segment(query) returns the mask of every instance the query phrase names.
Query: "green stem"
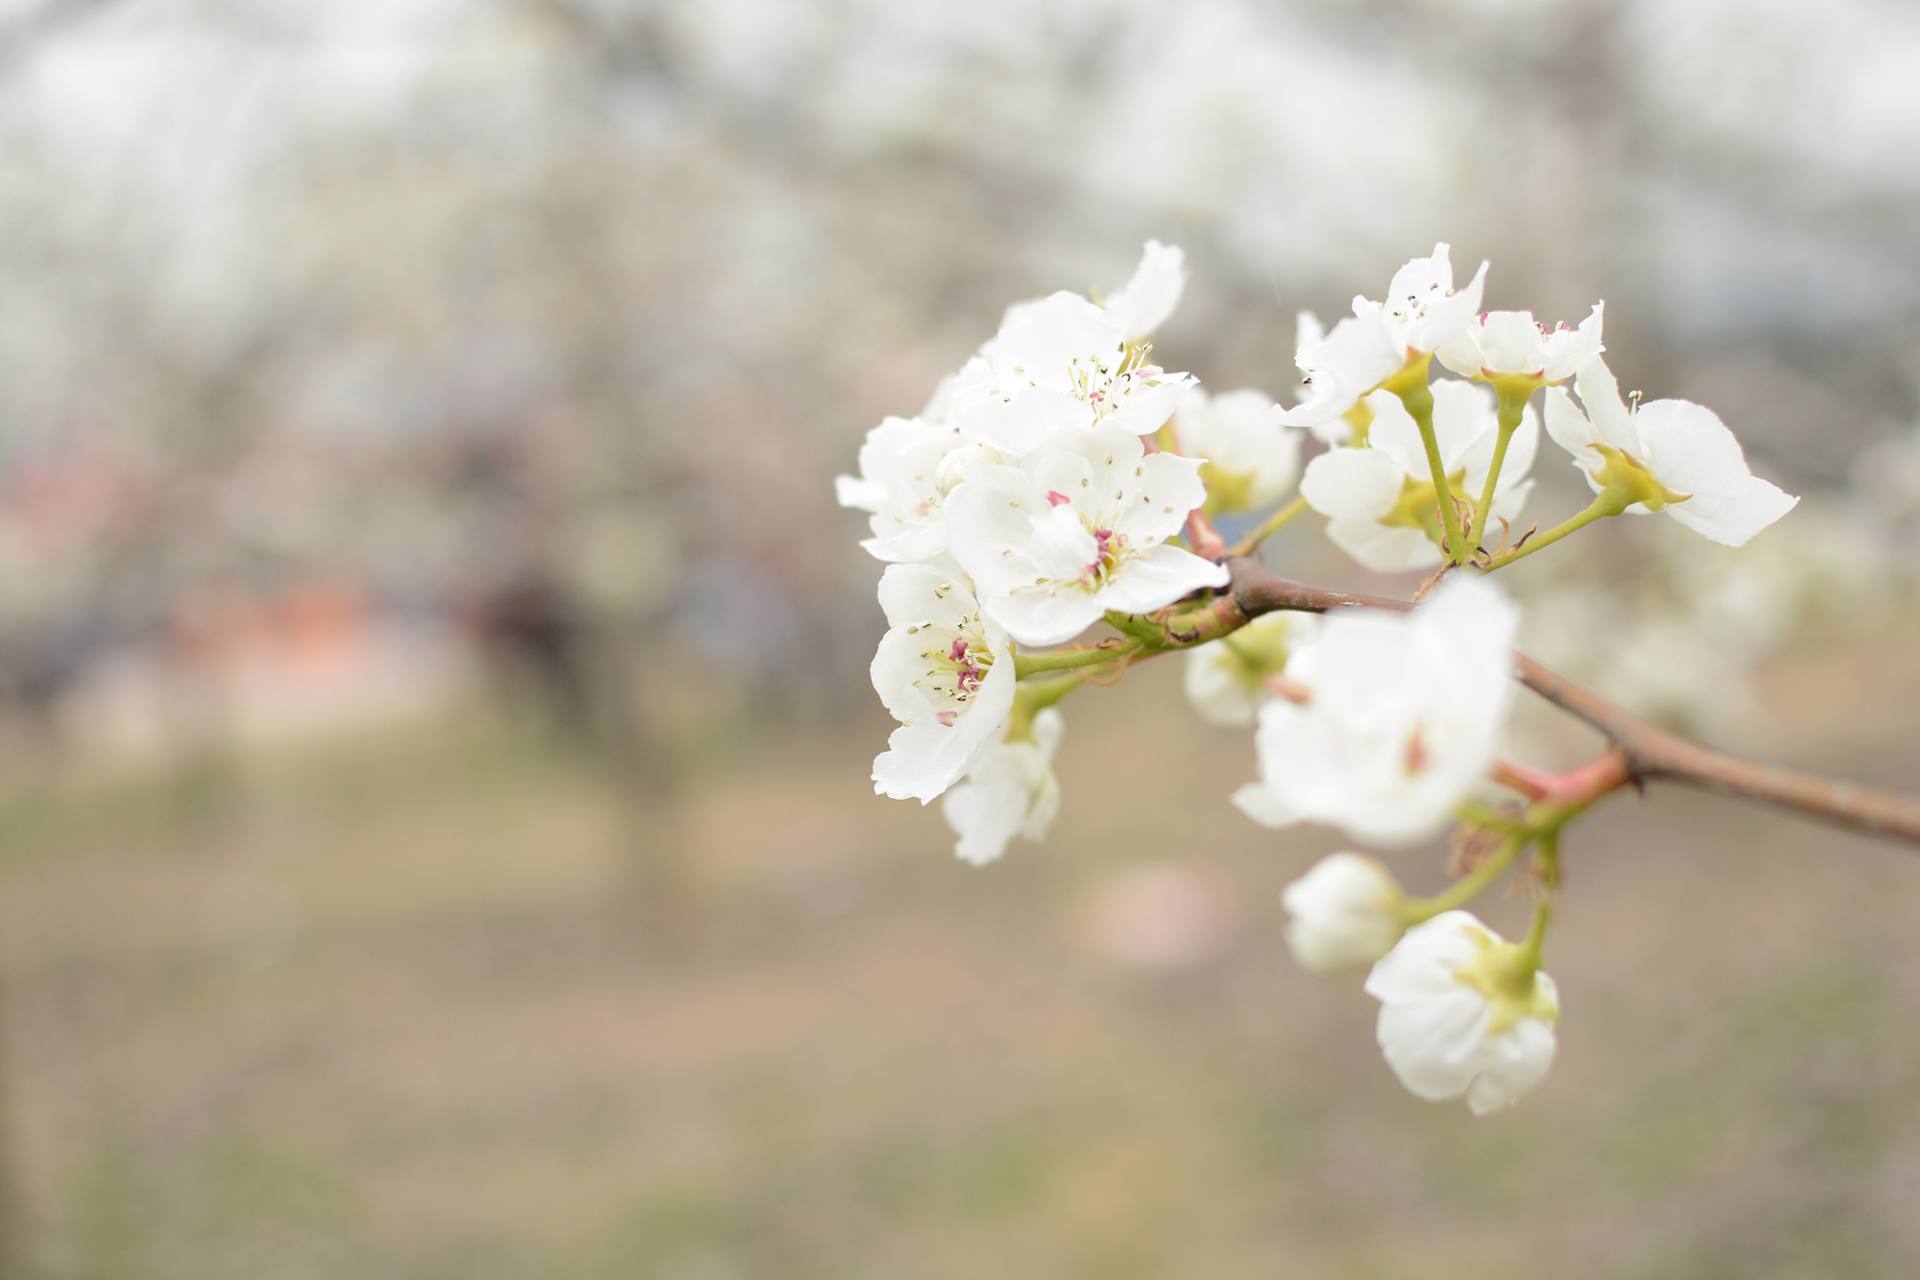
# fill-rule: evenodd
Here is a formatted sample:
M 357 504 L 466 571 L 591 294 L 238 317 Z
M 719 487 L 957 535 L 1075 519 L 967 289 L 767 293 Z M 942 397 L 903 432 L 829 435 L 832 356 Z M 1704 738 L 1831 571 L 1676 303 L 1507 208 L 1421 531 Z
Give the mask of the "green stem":
M 1531 927 L 1514 958 L 1513 975 L 1524 986 L 1530 986 L 1532 976 L 1539 970 L 1544 944 L 1544 940 L 1553 915 L 1553 900 L 1551 894 L 1544 894 L 1536 903 Z
M 1439 450 L 1433 424 L 1433 399 L 1422 365 L 1416 378 L 1403 377 L 1390 387 L 1400 398 L 1419 429 L 1429 466 L 1450 556 L 1454 564 L 1465 564 L 1469 557 L 1469 546 L 1459 526 L 1458 516 Z
M 1304 512 L 1308 508 L 1304 497 L 1297 497 L 1278 509 L 1253 531 L 1234 546 L 1231 551 L 1232 556 L 1244 556 L 1252 554 L 1266 539 Z
M 1014 656 L 1016 676 L 1022 679 L 1034 675 L 1101 665 L 1130 657 L 1142 647 L 1140 641 L 1130 638 L 1118 644 L 1067 649 L 1031 654 L 1016 652 Z
M 1469 903 L 1509 869 L 1530 838 L 1528 832 L 1518 832 L 1508 836 L 1495 852 L 1442 893 L 1426 899 L 1409 899 L 1402 905 L 1402 915 L 1408 927 Z
M 1054 705 L 1084 684 L 1072 673 L 1057 676 L 1020 683 L 1016 688 L 1014 704 L 1010 713 L 1005 737 L 1009 742 L 1030 738 L 1033 720 L 1039 712 Z
M 1553 892 L 1558 880 L 1558 828 L 1542 833 L 1536 858 L 1543 890 L 1536 904 L 1531 927 L 1515 959 L 1515 974 L 1530 981 L 1539 968 L 1546 934 L 1553 916 Z
M 1533 553 L 1600 519 L 1620 514 L 1626 507 L 1618 495 L 1604 490 L 1589 506 L 1560 524 L 1517 545 L 1511 546 L 1490 558 L 1484 567 L 1489 571 L 1495 570 Z
M 1498 417 L 1496 444 L 1479 500 L 1476 506 L 1468 539 L 1469 547 L 1476 550 L 1481 544 L 1506 454 L 1512 437 L 1523 419 L 1526 404 L 1531 394 L 1531 387 L 1519 389 L 1500 382 L 1497 386 Z

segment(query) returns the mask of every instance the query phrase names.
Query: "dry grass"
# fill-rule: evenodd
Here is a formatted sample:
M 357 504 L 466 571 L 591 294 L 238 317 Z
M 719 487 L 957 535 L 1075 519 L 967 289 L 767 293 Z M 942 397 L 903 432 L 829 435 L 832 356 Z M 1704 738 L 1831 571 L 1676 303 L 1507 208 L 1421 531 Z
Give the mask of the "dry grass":
M 1615 801 L 1571 843 L 1571 892 L 1550 952 L 1567 1004 L 1561 1067 L 1529 1106 L 1487 1122 L 1404 1096 L 1372 1050 L 1370 1001 L 1297 975 L 1278 942 L 1276 892 L 1326 841 L 1254 831 L 1218 802 L 1249 767 L 1247 743 L 1168 717 L 1177 762 L 1141 775 L 1143 709 L 1173 704 L 1171 665 L 1073 710 L 1063 765 L 1068 805 L 1054 843 L 978 873 L 947 858 L 938 814 L 871 798 L 862 780 L 874 733 L 774 740 L 664 813 L 639 813 L 595 767 L 465 719 L 429 735 L 240 763 L 222 775 L 15 800 L 0 877 L 9 1150 L 29 1237 L 51 1275 L 206 1280 L 350 1276 L 786 1278 L 1428 1276 L 1905 1276 L 1920 1271 L 1919 861 L 1699 796 Z M 1151 970 L 1118 962 L 1100 930 L 1120 872 L 1170 860 L 1218 911 L 1188 964 Z M 1893 782 L 1912 775 L 1911 710 L 1860 696 L 1851 735 L 1878 753 L 1837 765 Z M 667 929 L 638 869 L 676 832 L 696 857 Z M 1783 686 L 1782 707 L 1838 714 L 1831 658 Z M 1411 882 L 1437 883 L 1435 855 L 1401 861 Z

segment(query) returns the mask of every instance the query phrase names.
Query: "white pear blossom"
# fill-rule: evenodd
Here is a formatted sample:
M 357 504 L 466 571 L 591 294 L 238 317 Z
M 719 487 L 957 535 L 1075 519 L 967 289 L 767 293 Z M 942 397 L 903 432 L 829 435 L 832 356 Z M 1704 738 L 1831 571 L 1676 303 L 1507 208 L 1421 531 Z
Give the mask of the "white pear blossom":
M 957 781 L 1000 737 L 1012 706 L 1017 678 L 1005 632 L 985 616 L 962 574 L 941 565 L 891 564 L 882 575 L 878 595 L 890 629 L 881 640 L 871 668 L 872 681 L 889 713 L 900 723 L 872 768 L 876 792 L 895 798 L 912 798 L 927 803 Z
M 1282 892 L 1282 903 L 1290 917 L 1286 940 L 1297 963 L 1309 973 L 1330 974 L 1370 965 L 1388 953 L 1401 936 L 1403 894 L 1396 880 L 1377 859 L 1345 850 L 1324 858 Z
M 1254 725 L 1259 707 L 1272 695 L 1267 686 L 1272 677 L 1284 674 L 1290 654 L 1311 641 L 1320 621 L 1312 614 L 1277 612 L 1260 616 L 1233 633 L 1187 652 L 1183 686 L 1188 700 L 1203 720 L 1220 728 L 1244 728 Z
M 1195 386 L 1181 400 L 1173 419 L 1178 446 L 1184 454 L 1205 460 L 1202 475 L 1211 509 L 1223 512 L 1255 511 L 1275 503 L 1289 492 L 1299 476 L 1299 433 L 1274 421 L 1275 403 L 1262 392 L 1245 388 L 1211 395 Z
M 1405 353 L 1380 311 L 1370 309 L 1343 319 L 1329 332 L 1322 332 L 1316 318 L 1303 312 L 1298 319 L 1299 344 L 1295 362 L 1303 376 L 1303 398 L 1299 404 L 1276 412 L 1275 419 L 1283 425 L 1308 427 L 1330 443 L 1345 441 L 1349 431 L 1342 419 L 1374 389 L 1405 366 Z
M 1070 639 L 1112 609 L 1136 614 L 1165 606 L 1200 588 L 1225 586 L 1227 569 L 1166 543 L 1205 497 L 1197 460 L 1162 453 L 1147 454 L 1141 440 L 1127 428 L 1109 424 L 1062 434 L 1015 465 L 974 468 L 948 498 L 949 539 L 953 555 L 977 585 L 988 617 L 1022 644 L 1047 645 Z
M 1178 304 L 1188 280 L 1183 250 L 1149 239 L 1145 244 L 1140 262 L 1126 284 L 1105 299 L 1104 312 L 1129 342 L 1138 342 L 1148 337 L 1166 321 Z
M 1456 340 L 1480 310 L 1489 264 L 1483 260 L 1468 286 L 1455 292 L 1448 244 L 1437 243 L 1431 256 L 1412 259 L 1393 274 L 1385 299 L 1379 302 L 1357 297 L 1354 302 L 1355 315 L 1378 308 L 1394 341 L 1408 355 L 1433 353 L 1440 345 Z
M 1555 1053 L 1559 1004 L 1556 985 L 1544 971 L 1527 972 L 1518 947 L 1501 939 L 1467 911 L 1449 911 L 1411 929 L 1371 971 L 1364 989 L 1382 1002 L 1376 1036 L 1388 1063 L 1405 1087 L 1420 1098 L 1437 1101 L 1464 1096 L 1474 1114 L 1483 1115 L 1512 1105 L 1547 1076 Z
M 1366 448 L 1336 448 L 1310 461 L 1301 482 L 1301 494 L 1313 509 L 1330 517 L 1327 536 L 1362 565 L 1380 573 L 1432 567 L 1442 562 L 1440 518 L 1428 460 L 1418 427 L 1396 395 L 1379 390 L 1364 400 L 1372 416 Z M 1453 497 L 1477 502 L 1490 467 L 1497 440 L 1497 418 L 1492 392 L 1468 383 L 1444 380 L 1432 385 L 1434 435 Z M 1511 439 L 1494 492 L 1491 516 L 1511 520 L 1518 515 L 1533 484 L 1526 476 L 1536 455 L 1539 421 L 1529 405 Z
M 964 780 L 947 792 L 943 800 L 943 814 L 957 837 L 956 855 L 972 865 L 982 865 L 999 859 L 1016 835 L 1034 843 L 1044 840 L 1060 808 L 1060 793 L 1051 763 L 1063 734 L 1063 719 L 1058 711 L 1048 707 L 1034 715 L 1029 736 L 1004 741 L 987 749 L 970 768 Z
M 1296 315 L 1295 364 L 1302 376 L 1300 403 L 1291 408 L 1276 406 L 1273 417 L 1280 425 L 1303 426 L 1324 443 L 1331 445 L 1345 444 L 1352 436 L 1352 424 L 1337 414 L 1322 422 L 1304 422 L 1298 417 L 1316 398 L 1314 384 L 1314 363 L 1308 352 L 1317 353 L 1327 336 L 1325 325 L 1313 311 L 1301 310 Z M 1389 349 L 1391 344 L 1382 344 Z
M 1615 378 L 1602 359 L 1595 357 L 1579 370 L 1575 385 L 1585 412 L 1560 388 L 1548 393 L 1547 433 L 1570 454 L 1596 494 L 1616 485 L 1622 498 L 1637 497 L 1625 510 L 1637 513 L 1660 509 L 1686 527 L 1714 541 L 1737 548 L 1786 514 L 1800 500 L 1752 474 L 1736 437 L 1710 409 L 1684 400 L 1657 400 L 1630 407 L 1621 398 Z
M 1480 306 L 1488 264 L 1484 261 L 1467 287 L 1455 292 L 1448 245 L 1439 242 L 1430 256 L 1411 260 L 1394 273 L 1383 303 L 1356 296 L 1352 313 L 1327 334 L 1312 313 L 1301 312 L 1298 318 L 1296 363 L 1303 375 L 1306 394 L 1301 403 L 1277 414 L 1283 424 L 1308 427 L 1330 443 L 1344 443 L 1350 433 L 1343 419 L 1380 384 L 1445 343 L 1458 342 Z
M 1153 433 L 1166 423 L 1193 380 L 1189 374 L 1167 372 L 1150 363 L 1144 346 L 1130 342 L 1124 329 L 1102 307 L 1072 292 L 1058 292 L 1044 299 L 1010 307 L 998 332 L 958 374 L 951 395 L 952 412 L 963 436 L 1014 457 L 1026 453 L 1059 432 L 1111 423 L 1139 436 Z
M 872 535 L 860 545 L 879 560 L 899 562 L 930 561 L 946 550 L 944 499 L 964 469 L 949 462 L 972 458 L 996 462 L 999 456 L 983 446 L 964 447 L 956 429 L 919 418 L 888 417 L 869 433 L 859 452 L 859 477 L 837 476 L 836 488 L 839 505 L 869 512 Z
M 1305 703 L 1275 699 L 1261 708 L 1256 738 L 1261 778 L 1237 791 L 1233 802 L 1253 820 L 1275 828 L 1307 820 L 1333 825 L 1365 843 L 1403 845 L 1433 835 L 1447 823 L 1455 804 L 1480 782 L 1491 764 L 1512 697 L 1510 646 L 1518 613 L 1497 588 L 1483 579 L 1454 577 L 1408 615 L 1353 610 L 1325 618 L 1318 637 L 1290 661 L 1287 675 L 1308 694 Z
M 1485 381 L 1510 381 L 1525 387 L 1560 384 L 1605 349 L 1602 343 L 1603 303 L 1598 302 L 1576 329 L 1562 323 L 1550 330 L 1525 311 L 1492 311 L 1473 318 L 1457 336 L 1437 347 L 1435 354 L 1446 368 L 1464 377 Z

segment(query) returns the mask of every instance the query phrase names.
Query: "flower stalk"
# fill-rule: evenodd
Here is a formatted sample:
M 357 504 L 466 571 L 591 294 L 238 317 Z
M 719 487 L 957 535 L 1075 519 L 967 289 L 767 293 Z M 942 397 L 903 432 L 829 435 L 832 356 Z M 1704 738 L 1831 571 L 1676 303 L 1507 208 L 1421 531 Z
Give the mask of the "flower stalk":
M 1489 572 L 1496 570 L 1534 553 L 1599 520 L 1623 513 L 1632 501 L 1612 490 L 1603 490 L 1586 508 L 1546 531 L 1512 545 L 1484 560 L 1480 567 Z
M 1118 640 L 1109 640 L 1096 645 L 1056 650 L 1032 654 L 1016 651 L 1014 658 L 1016 675 L 1023 680 L 1031 676 L 1082 669 L 1124 660 L 1139 652 L 1143 645 L 1139 639 L 1129 636 Z
M 1036 716 L 1042 711 L 1055 705 L 1082 685 L 1083 681 L 1069 674 L 1024 681 L 1017 686 L 1005 736 L 1006 741 L 1028 741 L 1033 739 L 1033 724 Z
M 1256 551 L 1264 541 L 1300 515 L 1309 507 L 1304 497 L 1296 497 L 1280 507 L 1250 533 L 1232 547 L 1229 554 L 1236 557 L 1249 555 Z
M 1545 937 L 1552 920 L 1554 908 L 1554 893 L 1559 877 L 1558 852 L 1558 826 L 1541 833 L 1535 864 L 1540 878 L 1541 892 L 1536 904 L 1530 929 L 1515 958 L 1514 973 L 1517 982 L 1531 987 L 1533 975 L 1540 969 Z
M 1427 460 L 1450 558 L 1456 564 L 1465 564 L 1471 551 L 1459 523 L 1459 516 L 1449 483 L 1433 424 L 1434 400 L 1427 380 L 1429 359 L 1423 355 L 1382 386 L 1398 396 L 1418 428 Z
M 1532 388 L 1500 380 L 1495 383 L 1497 402 L 1497 433 L 1493 454 L 1480 496 L 1475 508 L 1467 541 L 1469 551 L 1477 550 L 1482 542 L 1510 441 L 1522 422 Z
M 1521 831 L 1511 834 L 1486 858 L 1442 893 L 1423 899 L 1407 899 L 1401 907 L 1405 925 L 1410 927 L 1451 910 L 1459 909 L 1471 902 L 1509 870 L 1530 839 L 1528 832 Z

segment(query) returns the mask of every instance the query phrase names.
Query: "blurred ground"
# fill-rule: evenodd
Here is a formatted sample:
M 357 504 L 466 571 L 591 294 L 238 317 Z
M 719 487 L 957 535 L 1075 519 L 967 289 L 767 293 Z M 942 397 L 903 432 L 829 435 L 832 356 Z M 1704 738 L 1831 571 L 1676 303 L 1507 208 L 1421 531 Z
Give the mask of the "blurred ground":
M 1250 767 L 1248 743 L 1182 716 L 1170 662 L 1077 705 L 1062 762 L 1067 805 L 1053 842 L 982 871 L 951 860 L 938 814 L 868 796 L 863 774 L 880 726 L 764 739 L 670 806 L 640 806 L 605 766 L 477 708 L 408 728 L 10 799 L 0 880 L 7 1124 L 18 1220 L 53 1274 L 80 1278 L 516 1277 L 1435 1276 L 1903 1276 L 1920 1267 L 1920 963 L 1910 933 L 1920 868 L 1909 855 L 1689 793 L 1613 801 L 1578 832 L 1550 960 L 1566 998 L 1561 1061 L 1547 1088 L 1517 1111 L 1485 1121 L 1402 1094 L 1373 1049 L 1370 1000 L 1298 975 L 1280 945 L 1276 890 L 1328 841 L 1258 832 L 1219 802 Z M 1916 673 L 1887 665 L 1901 643 L 1894 628 L 1844 649 L 1804 654 L 1763 683 L 1784 724 L 1777 753 L 1910 785 Z M 647 865 L 678 832 L 694 855 L 662 933 Z M 1165 767 L 1118 774 L 1148 749 L 1144 715 L 1165 715 Z M 1437 853 L 1398 860 L 1413 885 L 1438 884 Z M 1861 665 L 1891 670 L 1880 699 L 1860 692 Z M 1171 863 L 1144 895 L 1128 872 Z M 1187 926 L 1167 933 L 1167 905 L 1185 899 Z

